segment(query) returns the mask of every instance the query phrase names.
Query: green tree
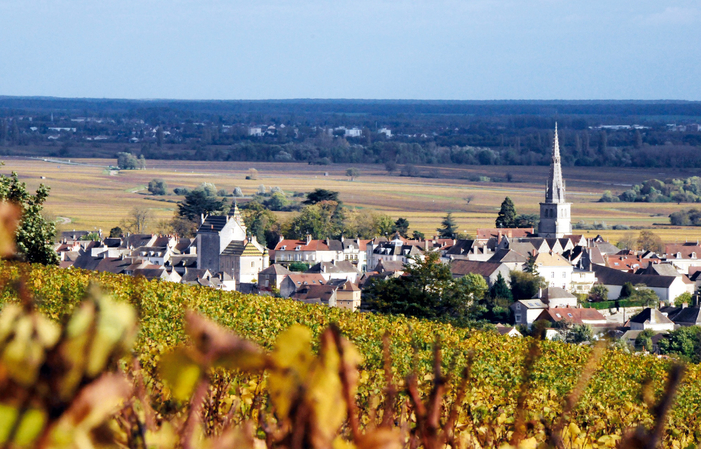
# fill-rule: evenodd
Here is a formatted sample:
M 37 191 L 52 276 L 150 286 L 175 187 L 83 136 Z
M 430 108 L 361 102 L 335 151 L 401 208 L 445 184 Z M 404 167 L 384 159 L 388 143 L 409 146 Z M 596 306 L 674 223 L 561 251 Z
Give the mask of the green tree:
M 510 301 L 513 300 L 513 296 L 511 290 L 508 285 L 501 273 L 499 273 L 496 280 L 490 289 L 490 294 L 491 298 L 496 299 L 505 299 Z
M 635 290 L 634 286 L 631 282 L 627 282 L 625 283 L 624 283 L 621 289 L 621 291 L 619 295 L 620 298 L 628 298 L 632 295 Z
M 315 239 L 325 239 L 341 235 L 342 225 L 342 217 L 339 217 L 339 212 L 340 205 L 333 201 L 323 201 L 310 205 L 306 206 L 289 222 L 284 230 L 283 234 L 291 238 L 300 239 L 304 239 L 307 235 L 311 235 Z
M 688 292 L 684 292 L 676 297 L 673 302 L 675 306 L 680 306 L 683 304 L 691 305 L 693 301 L 693 296 L 692 294 Z
M 459 279 L 453 279 L 448 265 L 440 263 L 438 253 L 431 253 L 422 260 L 418 258 L 406 266 L 405 276 L 383 280 L 373 279 L 363 293 L 363 300 L 368 307 L 376 312 L 396 314 L 426 318 L 467 319 L 479 306 L 479 302 L 484 296 L 488 289 L 483 277 L 475 274 L 469 275 Z
M 386 236 L 394 232 L 394 222 L 390 216 L 386 214 L 378 214 L 374 216 L 374 221 L 375 235 Z
M 337 203 L 341 203 L 338 198 L 339 192 L 322 189 L 317 188 L 313 191 L 307 194 L 307 197 L 303 204 L 310 205 L 316 204 L 323 201 L 332 201 Z
M 264 203 L 265 207 L 273 211 L 280 211 L 289 205 L 290 201 L 287 198 L 284 193 L 280 192 L 273 192 L 270 196 Z
M 354 179 L 360 176 L 360 172 L 355 168 L 353 167 L 346 169 L 346 176 L 350 178 L 350 181 L 354 181 Z
M 528 256 L 526 263 L 524 265 L 523 270 L 525 273 L 529 273 L 535 275 L 539 275 L 537 268 L 536 261 L 536 256 L 535 254 L 531 252 Z
M 139 161 L 132 153 L 124 152 L 119 152 L 117 155 L 117 164 L 119 169 L 126 170 L 135 170 L 140 169 L 140 165 Z
M 588 295 L 591 300 L 595 302 L 604 301 L 608 300 L 608 288 L 604 284 L 600 283 L 595 283 L 592 287 Z
M 540 289 L 546 287 L 547 285 L 544 279 L 536 274 L 529 273 L 518 271 L 510 271 L 510 282 L 513 300 L 530 299 L 535 297 Z
M 658 305 L 660 300 L 658 295 L 651 289 L 644 284 L 636 284 L 634 288 L 632 293 L 629 295 L 628 299 L 642 304 L 647 307 L 654 307 Z
M 233 196 L 236 197 L 243 197 L 243 193 L 241 188 L 239 187 L 235 187 L 235 188 L 233 191 Z
M 59 263 L 59 258 L 53 247 L 53 243 L 56 233 L 56 229 L 54 223 L 47 221 L 42 214 L 43 205 L 49 195 L 49 188 L 43 184 L 39 186 L 34 195 L 28 192 L 25 183 L 19 181 L 17 173 L 12 172 L 10 176 L 0 175 L 0 201 L 5 201 L 15 204 L 20 210 L 21 214 L 16 233 L 16 250 L 19 257 L 31 263 L 39 263 L 47 265 L 55 265 Z
M 109 237 L 112 238 L 118 238 L 122 236 L 124 232 L 123 231 L 121 227 L 117 226 L 118 227 L 114 227 L 110 230 Z
M 452 213 L 449 212 L 444 218 L 442 222 L 440 227 L 437 229 L 439 238 L 454 238 L 457 233 L 458 228 L 457 224 L 452 216 Z
M 495 224 L 497 228 L 511 228 L 515 226 L 516 215 L 517 216 L 514 204 L 510 198 L 506 197 L 502 203 Z
M 675 354 L 687 361 L 693 363 L 701 363 L 701 327 L 697 326 L 690 326 L 688 327 L 683 327 L 671 332 L 664 338 L 659 341 L 659 346 L 661 354 Z
M 198 188 L 188 193 L 185 197 L 184 201 L 178 203 L 178 216 L 186 219 L 192 222 L 199 223 L 201 215 L 220 214 L 224 211 L 226 200 L 220 200 L 214 196 L 210 196 L 202 189 Z
M 516 216 L 513 225 L 517 228 L 532 228 L 537 229 L 539 220 L 539 216 L 535 214 L 520 214 Z
M 242 212 L 243 220 L 248 232 L 252 235 L 263 245 L 267 245 L 268 239 L 271 235 L 277 225 L 277 220 L 275 214 L 256 201 L 250 201 Z
M 593 337 L 593 330 L 589 324 L 585 324 L 571 326 L 573 327 L 567 331 L 565 341 L 572 343 L 580 343 L 590 341 L 592 341 Z
M 166 195 L 167 191 L 167 186 L 166 182 L 162 179 L 154 179 L 149 182 L 148 186 L 148 190 L 151 194 L 156 195 Z
M 392 232 L 399 232 L 402 236 L 406 238 L 408 235 L 408 229 L 410 224 L 409 221 L 405 218 L 400 217 L 395 221 L 393 226 L 392 228 Z
M 137 207 L 132 208 L 128 215 L 122 221 L 120 225 L 129 232 L 139 234 L 145 233 L 148 226 L 153 219 L 153 212 L 149 209 L 145 207 L 141 207 L 137 206 Z
M 412 238 L 415 240 L 424 240 L 425 238 L 425 234 L 417 230 L 414 230 L 412 233 Z
M 635 338 L 635 347 L 637 348 L 646 350 L 648 352 L 653 352 L 653 344 L 652 339 L 655 335 L 655 331 L 648 329 L 643 331 Z

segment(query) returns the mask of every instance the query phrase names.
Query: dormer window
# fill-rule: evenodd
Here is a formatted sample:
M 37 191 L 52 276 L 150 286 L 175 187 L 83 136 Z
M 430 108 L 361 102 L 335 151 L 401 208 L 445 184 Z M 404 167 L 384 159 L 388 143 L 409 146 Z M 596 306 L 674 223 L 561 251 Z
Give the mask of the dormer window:
M 681 252 L 678 252 L 676 256 L 678 258 L 682 258 L 682 256 Z
M 696 253 L 694 252 L 691 253 L 691 258 L 694 259 L 698 258 L 696 257 Z
M 299 251 L 301 250 L 301 246 L 296 246 L 295 251 Z
M 281 248 L 281 250 L 286 250 L 286 245 L 283 245 Z

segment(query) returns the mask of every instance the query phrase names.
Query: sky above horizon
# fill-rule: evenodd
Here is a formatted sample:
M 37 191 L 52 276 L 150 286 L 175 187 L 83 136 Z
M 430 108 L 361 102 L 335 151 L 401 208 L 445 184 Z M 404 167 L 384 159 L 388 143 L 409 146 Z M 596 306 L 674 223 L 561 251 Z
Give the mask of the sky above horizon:
M 245 2 L 237 0 L 0 0 L 0 95 L 149 99 L 275 99 L 310 98 L 479 100 L 504 99 L 658 99 L 701 100 L 701 57 L 701 1 L 607 0 L 571 1 L 559 0 L 262 0 Z

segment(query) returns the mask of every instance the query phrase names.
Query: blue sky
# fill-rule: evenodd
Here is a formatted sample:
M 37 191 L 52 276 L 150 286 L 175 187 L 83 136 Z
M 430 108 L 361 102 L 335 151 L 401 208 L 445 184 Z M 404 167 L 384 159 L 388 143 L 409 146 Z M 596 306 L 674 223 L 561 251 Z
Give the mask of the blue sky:
M 110 98 L 246 99 L 321 98 L 406 99 L 666 99 L 701 100 L 701 1 L 606 0 L 570 1 L 546 0 L 413 0 L 117 0 L 0 0 L 0 95 L 33 95 Z

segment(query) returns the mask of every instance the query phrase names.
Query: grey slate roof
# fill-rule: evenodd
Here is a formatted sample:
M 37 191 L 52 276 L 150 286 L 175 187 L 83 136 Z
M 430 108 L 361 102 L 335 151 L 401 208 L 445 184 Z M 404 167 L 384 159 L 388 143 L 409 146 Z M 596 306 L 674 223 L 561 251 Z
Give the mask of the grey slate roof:
M 642 324 L 646 323 L 669 324 L 673 324 L 673 322 L 667 317 L 662 314 L 659 310 L 651 308 L 645 308 L 644 310 L 634 317 L 630 319 L 630 322 L 638 323 Z
M 206 232 L 218 232 L 223 229 L 227 222 L 227 216 L 221 216 L 209 215 L 205 220 L 200 226 L 197 232 L 199 233 Z
M 608 285 L 622 285 L 628 282 L 634 284 L 642 283 L 649 287 L 664 288 L 668 288 L 677 278 L 672 276 L 648 275 L 642 275 L 634 274 L 598 265 L 592 265 L 591 268 L 594 272 L 599 282 Z
M 527 257 L 513 250 L 509 249 L 501 249 L 495 252 L 495 254 L 486 262 L 507 263 L 524 263 L 528 261 Z

